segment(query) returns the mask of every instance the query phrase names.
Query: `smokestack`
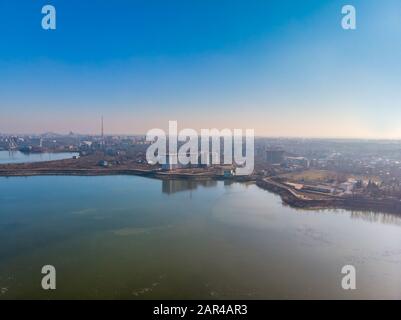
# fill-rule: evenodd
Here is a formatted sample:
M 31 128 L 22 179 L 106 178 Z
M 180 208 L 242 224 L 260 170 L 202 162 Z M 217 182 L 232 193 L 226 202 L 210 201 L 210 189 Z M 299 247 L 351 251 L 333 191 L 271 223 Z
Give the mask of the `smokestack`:
M 103 140 L 104 134 L 104 129 L 103 118 L 103 114 L 101 117 L 101 136 Z

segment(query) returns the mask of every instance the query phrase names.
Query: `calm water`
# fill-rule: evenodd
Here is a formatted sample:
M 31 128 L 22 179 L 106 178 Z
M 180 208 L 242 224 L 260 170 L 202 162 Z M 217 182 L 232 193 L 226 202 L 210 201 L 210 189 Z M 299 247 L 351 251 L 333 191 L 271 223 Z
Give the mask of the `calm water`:
M 70 153 L 66 152 L 60 153 L 34 153 L 26 154 L 19 151 L 0 151 L 0 164 L 11 163 L 20 163 L 37 162 L 67 159 L 80 155 L 77 153 Z
M 162 181 L 132 176 L 88 177 L 56 177 L 0 178 L 0 298 L 110 298 L 114 299 L 209 298 L 215 299 L 234 298 L 401 298 L 401 219 L 393 215 L 353 213 L 344 211 L 298 211 L 282 205 L 278 197 L 253 185 L 212 182 L 201 184 L 176 181 Z M 41 267 L 48 263 L 57 268 L 57 290 L 50 292 L 41 290 Z M 345 291 L 341 289 L 341 266 L 352 263 L 357 269 L 357 290 Z

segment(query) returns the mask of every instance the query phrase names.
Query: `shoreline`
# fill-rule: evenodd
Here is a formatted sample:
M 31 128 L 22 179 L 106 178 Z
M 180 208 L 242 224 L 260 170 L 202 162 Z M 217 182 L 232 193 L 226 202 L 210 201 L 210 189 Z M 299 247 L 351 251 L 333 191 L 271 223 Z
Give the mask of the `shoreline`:
M 379 200 L 360 198 L 348 198 L 326 195 L 318 198 L 309 196 L 312 194 L 297 192 L 286 186 L 269 178 L 262 178 L 255 176 L 238 176 L 226 177 L 217 175 L 209 172 L 205 173 L 171 173 L 150 169 L 134 169 L 90 168 L 80 169 L 76 168 L 66 169 L 56 168 L 52 169 L 36 168 L 29 169 L 25 168 L 21 169 L 8 169 L 0 168 L 0 177 L 15 177 L 48 176 L 100 176 L 123 175 L 131 175 L 147 177 L 162 180 L 192 180 L 197 181 L 214 180 L 240 182 L 253 182 L 260 188 L 279 195 L 284 204 L 296 209 L 315 210 L 338 209 L 343 209 L 353 211 L 364 211 L 397 214 L 401 214 L 401 201 L 392 200 L 392 199 Z
M 130 175 L 143 176 L 160 179 L 160 180 L 167 179 L 177 179 L 200 180 L 227 180 L 241 182 L 251 181 L 256 182 L 256 178 L 253 176 L 239 176 L 225 177 L 210 173 L 170 173 L 163 171 L 148 169 L 109 169 L 111 168 L 103 169 L 49 169 L 23 169 L 15 170 L 13 169 L 9 170 L 0 168 L 0 177 L 19 177 L 42 176 L 91 176 L 126 175 Z
M 274 193 L 280 196 L 283 202 L 293 208 L 313 210 L 338 209 L 343 209 L 353 211 L 361 211 L 376 212 L 394 214 L 401 214 L 401 201 L 393 199 L 371 199 L 352 197 L 341 197 L 329 195 L 321 196 L 317 199 L 309 196 L 314 195 L 306 192 L 297 192 L 290 188 L 282 184 L 268 178 L 256 180 L 256 184 L 261 188 Z

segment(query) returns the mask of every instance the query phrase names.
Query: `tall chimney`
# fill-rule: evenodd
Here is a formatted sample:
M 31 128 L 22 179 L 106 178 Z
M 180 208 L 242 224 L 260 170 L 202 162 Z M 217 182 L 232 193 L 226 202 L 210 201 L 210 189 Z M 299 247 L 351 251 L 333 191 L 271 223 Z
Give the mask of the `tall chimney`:
M 104 136 L 104 132 L 103 119 L 103 114 L 101 117 L 101 134 L 102 140 Z

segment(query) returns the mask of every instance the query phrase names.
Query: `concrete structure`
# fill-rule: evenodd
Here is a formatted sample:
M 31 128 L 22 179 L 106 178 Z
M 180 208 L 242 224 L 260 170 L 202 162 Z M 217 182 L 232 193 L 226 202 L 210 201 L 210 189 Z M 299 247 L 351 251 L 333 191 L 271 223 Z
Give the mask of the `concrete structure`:
M 168 153 L 166 156 L 166 163 L 164 164 L 162 164 L 162 170 L 168 170 L 166 171 L 173 170 L 182 168 L 186 167 L 185 166 L 179 163 L 178 160 L 178 154 L 174 153 Z
M 299 166 L 305 168 L 309 168 L 309 161 L 307 158 L 303 157 L 285 157 L 285 162 L 287 165 L 288 166 Z
M 266 160 L 268 164 L 281 164 L 284 160 L 284 151 L 279 149 L 270 149 L 266 150 Z
M 98 165 L 104 167 L 108 167 L 109 165 L 108 161 L 104 160 L 100 160 L 98 163 Z

